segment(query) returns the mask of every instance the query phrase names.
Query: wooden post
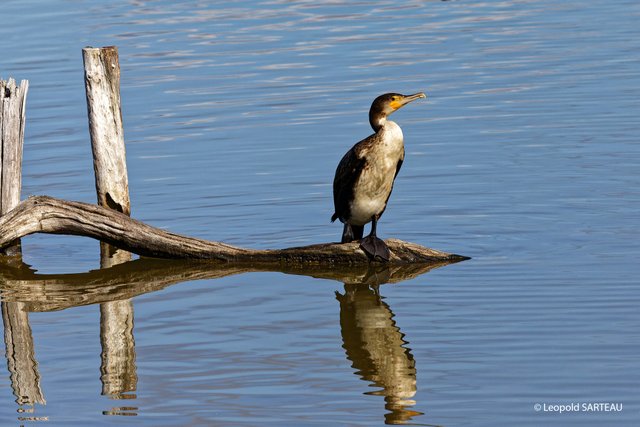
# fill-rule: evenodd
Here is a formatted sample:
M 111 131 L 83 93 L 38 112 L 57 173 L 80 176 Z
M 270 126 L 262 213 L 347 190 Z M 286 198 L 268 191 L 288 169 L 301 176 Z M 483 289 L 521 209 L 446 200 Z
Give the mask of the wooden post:
M 0 217 L 15 208 L 20 202 L 22 175 L 22 164 L 26 106 L 26 97 L 28 90 L 28 81 L 22 80 L 18 87 L 14 79 L 6 81 L 0 80 Z M 44 404 L 45 400 L 40 385 L 40 377 L 35 357 L 34 344 L 27 311 L 23 302 L 1 302 L 1 308 L 3 321 L 7 363 L 13 392 L 19 405 L 32 405 L 36 403 Z M 8 255 L 14 258 L 9 264 L 21 264 L 21 254 L 20 239 L 14 239 L 0 255 Z
M 28 81 L 22 80 L 19 87 L 14 80 L 10 78 L 7 82 L 0 80 L 0 218 L 19 204 L 20 199 L 22 176 L 22 164 L 25 118 L 26 97 L 28 90 Z M 20 255 L 20 242 L 17 240 L 1 253 L 7 255 Z
M 130 215 L 130 202 L 120 98 L 120 72 L 118 52 L 115 46 L 100 48 L 84 47 L 83 52 L 87 104 L 98 205 L 115 210 L 126 215 Z M 116 399 L 133 396 L 123 396 L 125 392 L 135 391 L 137 387 L 137 378 L 135 362 L 135 343 L 133 333 L 133 305 L 130 299 L 100 304 L 100 324 L 102 352 L 101 357 L 101 369 L 102 393 Z M 131 260 L 131 253 L 116 248 L 102 241 L 100 245 L 101 268 L 109 268 Z
M 86 94 L 88 110 L 89 128 L 92 144 L 96 188 L 99 205 L 108 207 L 130 216 L 130 204 L 124 138 L 120 100 L 120 71 L 117 47 L 111 46 L 102 48 L 94 48 L 88 47 L 83 49 Z

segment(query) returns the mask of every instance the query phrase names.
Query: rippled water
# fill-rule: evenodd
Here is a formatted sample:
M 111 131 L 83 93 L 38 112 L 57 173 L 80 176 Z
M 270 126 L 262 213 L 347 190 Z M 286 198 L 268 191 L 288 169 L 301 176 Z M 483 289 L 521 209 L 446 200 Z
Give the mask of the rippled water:
M 380 93 L 425 91 L 430 97 L 393 115 L 404 130 L 407 156 L 379 231 L 384 238 L 391 236 L 474 257 L 392 285 L 367 286 L 281 273 L 224 271 L 206 274 L 191 265 L 137 261 L 114 273 L 85 273 L 99 267 L 97 242 L 65 236 L 33 236 L 23 240 L 24 260 L 39 274 L 17 283 L 3 266 L 3 307 L 30 325 L 34 360 L 16 364 L 8 342 L 8 369 L 0 379 L 0 423 L 7 425 L 44 421 L 56 425 L 377 425 L 387 423 L 458 426 L 499 425 L 637 425 L 640 420 L 638 360 L 640 333 L 638 275 L 640 128 L 640 7 L 637 2 L 466 1 L 352 2 L 268 1 L 260 2 L 76 1 L 10 0 L 2 3 L 0 76 L 29 80 L 23 195 L 44 194 L 72 200 L 95 202 L 82 73 L 81 47 L 118 45 L 122 70 L 122 98 L 133 216 L 174 232 L 251 247 L 280 247 L 336 240 L 341 228 L 332 223 L 331 182 L 337 161 L 352 144 L 370 133 L 366 117 L 371 100 Z M 536 412 L 533 406 L 574 403 L 622 403 L 622 412 Z

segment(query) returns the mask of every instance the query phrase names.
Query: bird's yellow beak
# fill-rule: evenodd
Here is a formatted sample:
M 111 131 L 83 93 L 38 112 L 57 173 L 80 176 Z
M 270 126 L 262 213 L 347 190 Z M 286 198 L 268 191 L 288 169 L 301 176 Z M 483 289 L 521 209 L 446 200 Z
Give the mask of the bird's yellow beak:
M 422 92 L 411 95 L 408 95 L 404 97 L 402 101 L 402 105 L 406 105 L 408 103 L 421 98 L 426 98 L 426 94 Z
M 422 98 L 426 98 L 426 97 L 425 93 L 421 92 L 415 94 L 403 96 L 400 98 L 394 100 L 390 103 L 391 109 L 392 107 L 395 111 L 396 110 L 413 101 Z

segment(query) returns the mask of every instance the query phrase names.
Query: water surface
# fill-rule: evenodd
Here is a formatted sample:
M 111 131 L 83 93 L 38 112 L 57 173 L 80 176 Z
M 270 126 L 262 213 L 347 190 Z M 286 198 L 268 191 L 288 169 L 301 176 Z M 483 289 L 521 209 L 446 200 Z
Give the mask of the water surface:
M 366 117 L 371 100 L 381 93 L 425 91 L 429 97 L 393 115 L 404 130 L 407 156 L 378 232 L 384 237 L 395 237 L 474 258 L 379 288 L 362 273 L 346 282 L 273 272 L 187 277 L 184 266 L 173 270 L 134 263 L 129 274 L 152 271 L 147 287 L 127 287 L 126 281 L 104 288 L 82 274 L 99 267 L 98 243 L 73 236 L 32 236 L 23 240 L 24 261 L 50 284 L 13 287 L 4 269 L 2 297 L 30 325 L 39 391 L 21 396 L 14 373 L 33 374 L 34 367 L 9 367 L 0 380 L 0 422 L 5 425 L 45 422 L 55 425 L 376 425 L 399 422 L 442 426 L 635 425 L 640 421 L 638 361 L 640 320 L 638 315 L 639 191 L 640 8 L 637 2 L 463 1 L 260 2 L 76 1 L 4 1 L 0 31 L 0 76 L 29 80 L 23 195 L 40 194 L 88 202 L 95 201 L 82 72 L 81 47 L 118 45 L 122 70 L 122 102 L 133 217 L 175 232 L 254 248 L 281 247 L 337 240 L 341 227 L 332 223 L 331 179 L 339 158 L 354 143 L 370 133 Z M 623 403 L 622 412 L 535 412 L 534 404 Z M 54 285 L 56 280 L 71 281 L 71 287 Z

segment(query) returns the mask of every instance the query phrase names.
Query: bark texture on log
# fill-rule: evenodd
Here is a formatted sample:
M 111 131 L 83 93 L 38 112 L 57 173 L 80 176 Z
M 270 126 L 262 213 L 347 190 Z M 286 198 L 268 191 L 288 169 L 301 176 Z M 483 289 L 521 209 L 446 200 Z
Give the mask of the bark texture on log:
M 258 250 L 241 248 L 221 243 L 183 236 L 156 228 L 117 212 L 94 205 L 57 199 L 46 196 L 34 196 L 22 202 L 13 210 L 0 219 L 0 249 L 17 238 L 36 233 L 67 234 L 91 237 L 140 255 L 163 258 L 180 258 L 209 259 L 223 262 L 248 263 L 295 264 L 369 264 L 370 260 L 357 243 L 330 243 L 283 249 Z M 391 252 L 389 264 L 428 263 L 444 261 L 460 261 L 469 258 L 462 256 L 443 252 L 395 239 L 388 239 L 386 242 Z

